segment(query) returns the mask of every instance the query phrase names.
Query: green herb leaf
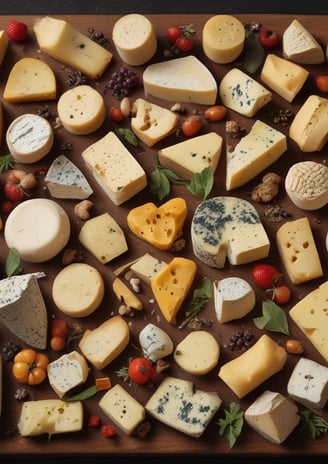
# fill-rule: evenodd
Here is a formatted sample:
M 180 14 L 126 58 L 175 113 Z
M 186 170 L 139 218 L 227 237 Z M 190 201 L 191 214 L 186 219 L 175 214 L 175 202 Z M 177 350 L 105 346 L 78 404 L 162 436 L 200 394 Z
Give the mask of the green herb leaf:
M 200 173 L 195 173 L 190 181 L 187 185 L 188 190 L 193 194 L 199 198 L 205 200 L 213 188 L 214 180 L 214 175 L 213 170 L 209 167 L 203 169 Z
M 0 157 L 0 173 L 2 173 L 10 169 L 14 166 L 15 162 L 15 160 L 10 153 L 9 155 L 4 155 Z
M 72 402 L 77 401 L 81 401 L 89 398 L 95 395 L 98 391 L 96 385 L 92 385 L 92 386 L 77 394 L 72 396 L 66 393 L 62 398 L 63 401 Z
M 138 145 L 138 140 L 134 133 L 129 129 L 125 128 L 118 128 L 116 131 L 118 136 L 122 139 L 126 140 L 127 142 L 133 146 L 137 147 Z
M 312 412 L 307 410 L 301 410 L 297 413 L 300 415 L 302 427 L 302 431 L 309 435 L 313 439 L 318 438 L 322 433 L 328 434 L 328 423 L 323 417 L 319 416 Z
M 165 174 L 161 169 L 157 168 L 152 172 L 150 173 L 149 180 L 150 192 L 156 194 L 160 200 L 161 200 L 167 196 L 170 192 L 170 182 Z
M 128 372 L 128 367 L 124 367 L 115 372 L 116 373 L 118 377 L 123 379 L 123 381 L 128 381 L 130 378 Z
M 186 312 L 186 319 L 179 325 L 179 329 L 181 329 L 187 325 L 189 321 L 191 321 L 203 308 L 210 300 L 213 296 L 213 282 L 209 279 L 205 277 L 202 283 L 201 287 L 194 290 L 192 299 L 188 306 L 188 310 Z
M 259 68 L 263 62 L 265 53 L 263 48 L 259 41 L 258 34 L 256 31 L 250 30 L 246 30 L 246 34 L 243 55 L 244 56 L 242 65 L 245 71 L 251 74 L 255 73 Z
M 81 333 L 76 331 L 77 330 L 74 330 L 68 335 L 66 343 L 66 348 L 68 349 L 71 342 L 82 337 L 82 335 Z
M 18 273 L 22 271 L 20 255 L 17 250 L 13 248 L 10 248 L 7 257 L 5 265 L 5 272 L 7 276 L 8 277 L 9 277 Z
M 219 427 L 219 435 L 225 437 L 228 441 L 231 449 L 235 444 L 242 431 L 244 422 L 244 413 L 240 409 L 239 404 L 233 402 L 229 404 L 229 409 L 224 409 L 225 417 L 219 419 L 217 423 Z
M 287 317 L 284 311 L 274 302 L 270 300 L 262 302 L 262 317 L 254 318 L 253 321 L 258 329 L 265 329 L 274 332 L 278 332 L 289 336 L 289 329 L 288 324 Z

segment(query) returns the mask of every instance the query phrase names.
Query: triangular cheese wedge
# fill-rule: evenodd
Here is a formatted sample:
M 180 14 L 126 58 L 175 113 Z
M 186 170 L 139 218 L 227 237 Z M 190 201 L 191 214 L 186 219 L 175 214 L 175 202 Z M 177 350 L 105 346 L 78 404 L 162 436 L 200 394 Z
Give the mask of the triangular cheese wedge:
M 324 62 L 325 60 L 324 52 L 321 46 L 313 36 L 298 20 L 294 19 L 284 32 L 282 39 L 283 53 L 285 57 L 299 64 L 319 64 Z

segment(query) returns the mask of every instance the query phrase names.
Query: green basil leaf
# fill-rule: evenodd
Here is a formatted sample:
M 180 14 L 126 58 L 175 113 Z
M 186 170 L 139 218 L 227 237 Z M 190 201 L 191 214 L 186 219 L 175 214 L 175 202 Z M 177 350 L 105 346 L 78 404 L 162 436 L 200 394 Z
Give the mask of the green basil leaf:
M 159 198 L 161 200 L 168 195 L 169 195 L 170 191 L 170 183 L 168 179 L 162 171 L 162 170 L 157 167 L 149 176 L 149 182 L 150 192 L 157 195 Z
M 138 145 L 138 140 L 134 133 L 133 134 L 132 130 L 125 128 L 118 128 L 116 131 L 118 135 L 120 138 L 125 140 L 130 144 L 133 146 L 137 147 Z
M 262 302 L 262 316 L 252 320 L 259 329 L 265 329 L 274 332 L 283 333 L 281 334 L 289 335 L 289 329 L 288 324 L 287 317 L 284 311 L 274 302 L 270 300 Z
M 229 404 L 229 409 L 224 409 L 225 416 L 220 418 L 217 423 L 219 427 L 219 435 L 225 437 L 228 441 L 231 449 L 235 444 L 242 431 L 244 423 L 244 413 L 240 409 L 239 404 L 233 402 Z
M 208 167 L 203 169 L 200 173 L 195 173 L 190 181 L 187 185 L 188 190 L 193 194 L 199 198 L 205 200 L 213 188 L 214 180 L 214 174 L 211 168 Z
M 92 386 L 79 393 L 75 395 L 71 396 L 69 394 L 65 394 L 62 398 L 63 401 L 72 402 L 77 401 L 81 401 L 89 398 L 95 395 L 98 391 L 96 387 L 96 385 L 92 385 Z
M 5 266 L 5 272 L 7 276 L 8 277 L 9 277 L 20 272 L 22 268 L 21 267 L 21 261 L 20 256 L 17 250 L 13 248 L 10 248 L 9 251 L 6 261 Z

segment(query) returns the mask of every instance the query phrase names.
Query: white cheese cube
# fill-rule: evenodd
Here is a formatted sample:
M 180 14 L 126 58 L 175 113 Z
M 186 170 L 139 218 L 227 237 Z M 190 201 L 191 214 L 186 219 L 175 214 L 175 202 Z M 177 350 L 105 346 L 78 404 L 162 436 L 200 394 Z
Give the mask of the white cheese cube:
M 158 360 L 170 355 L 173 351 L 173 341 L 165 331 L 151 323 L 149 323 L 140 331 L 139 336 L 139 342 L 143 351 L 145 357 L 149 359 L 153 362 L 155 362 Z
M 238 277 L 227 277 L 215 282 L 214 285 L 214 297 L 215 309 L 217 320 L 221 323 L 225 323 L 233 320 L 242 318 L 254 308 L 256 300 L 255 291 L 247 281 Z
M 84 383 L 87 379 L 89 372 L 89 367 L 84 357 L 76 351 L 71 352 L 63 355 L 48 364 L 47 368 L 47 372 L 49 383 L 52 388 L 61 399 L 66 393 L 67 393 L 75 387 Z

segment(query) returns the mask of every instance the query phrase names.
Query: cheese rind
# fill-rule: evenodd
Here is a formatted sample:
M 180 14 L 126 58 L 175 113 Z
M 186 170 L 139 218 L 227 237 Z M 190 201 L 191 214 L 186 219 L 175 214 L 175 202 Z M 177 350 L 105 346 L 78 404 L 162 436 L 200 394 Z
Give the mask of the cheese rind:
M 159 259 L 154 257 L 148 253 L 144 253 L 146 254 L 139 258 L 136 262 L 132 264 L 130 268 L 133 273 L 149 285 L 150 285 L 153 278 L 163 269 L 167 266 L 167 263 Z
M 215 311 L 217 319 L 220 323 L 224 323 L 244 317 L 246 315 L 254 308 L 256 300 L 255 291 L 247 281 L 239 277 L 227 277 L 215 282 L 214 283 L 214 297 Z
M 283 33 L 282 38 L 283 55 L 287 58 L 297 63 L 304 64 L 322 64 L 325 60 L 324 52 L 318 41 L 314 37 L 297 19 L 293 19 L 293 20 Z
M 143 351 L 145 357 L 149 359 L 153 362 L 155 362 L 163 358 L 172 354 L 174 347 L 173 342 L 169 335 L 165 331 L 159 327 L 151 323 L 149 323 L 140 331 L 139 336 L 139 342 Z
M 72 352 L 64 354 L 47 365 L 47 373 L 50 386 L 55 391 L 59 398 L 63 398 L 63 396 L 74 388 L 86 382 L 89 372 L 89 367 L 84 357 L 76 351 L 72 351 Z

